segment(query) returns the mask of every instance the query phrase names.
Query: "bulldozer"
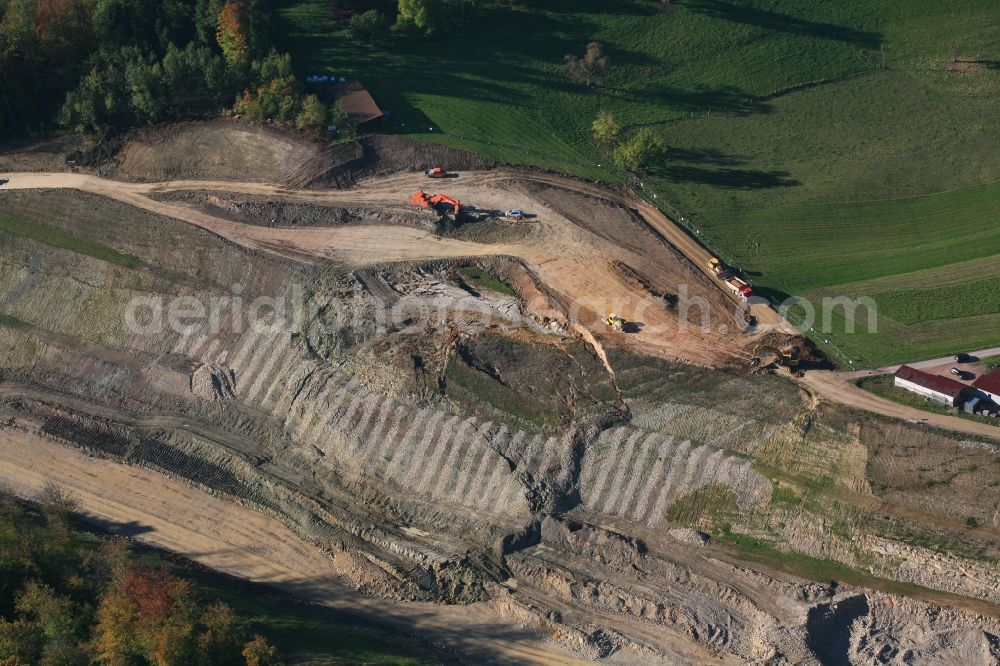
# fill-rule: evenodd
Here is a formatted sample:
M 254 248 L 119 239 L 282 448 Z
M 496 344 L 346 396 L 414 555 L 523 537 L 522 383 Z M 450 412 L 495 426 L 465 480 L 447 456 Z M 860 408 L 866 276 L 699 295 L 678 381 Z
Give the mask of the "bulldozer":
M 617 331 L 622 331 L 626 322 L 624 318 L 618 316 L 614 313 L 609 313 L 603 320 L 608 326 Z
M 762 370 L 774 366 L 779 366 L 791 368 L 796 368 L 800 362 L 800 352 L 799 348 L 795 346 L 791 346 L 780 349 L 776 347 L 766 344 L 758 344 L 753 350 L 750 363 L 751 367 Z

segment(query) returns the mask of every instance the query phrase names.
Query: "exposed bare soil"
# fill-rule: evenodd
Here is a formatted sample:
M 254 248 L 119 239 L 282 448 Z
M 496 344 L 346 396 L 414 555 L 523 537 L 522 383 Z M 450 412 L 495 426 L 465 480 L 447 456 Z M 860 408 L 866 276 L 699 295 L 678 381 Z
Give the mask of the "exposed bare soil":
M 508 170 L 466 171 L 444 183 L 398 171 L 441 156 L 435 149 L 386 140 L 382 146 L 326 148 L 286 133 L 236 123 L 179 126 L 125 147 L 114 179 L 71 173 L 12 173 L 0 196 L 12 215 L 137 257 L 138 265 L 121 265 L 12 234 L 0 238 L 0 404 L 0 476 L 28 495 L 49 479 L 68 486 L 92 516 L 120 524 L 141 538 L 238 575 L 275 582 L 308 599 L 381 615 L 391 625 L 430 636 L 475 663 L 571 663 L 576 659 L 629 663 L 872 663 L 879 660 L 985 663 L 998 661 L 997 506 L 989 491 L 997 454 L 985 437 L 963 438 L 832 406 L 780 376 L 745 371 L 756 333 L 740 333 L 735 305 L 708 274 L 706 253 L 662 215 L 629 194 L 553 176 Z M 134 330 L 125 325 L 126 306 L 136 297 L 229 298 L 239 282 L 241 301 L 229 301 L 219 322 L 200 320 L 180 330 Z M 407 202 L 416 187 L 452 193 L 483 214 L 520 206 L 533 216 L 526 224 L 481 222 L 454 225 Z M 304 315 L 276 312 L 266 326 L 241 327 L 258 296 L 301 302 Z M 809 582 L 765 563 L 746 565 L 740 544 L 788 559 L 821 582 Z M 711 306 L 706 328 L 685 326 L 701 314 L 680 308 L 682 288 Z M 912 599 L 839 583 L 841 566 Z M 471 281 L 458 269 L 472 264 L 517 293 Z M 631 324 L 619 334 L 599 321 L 610 310 Z M 260 160 L 226 152 L 228 140 Z

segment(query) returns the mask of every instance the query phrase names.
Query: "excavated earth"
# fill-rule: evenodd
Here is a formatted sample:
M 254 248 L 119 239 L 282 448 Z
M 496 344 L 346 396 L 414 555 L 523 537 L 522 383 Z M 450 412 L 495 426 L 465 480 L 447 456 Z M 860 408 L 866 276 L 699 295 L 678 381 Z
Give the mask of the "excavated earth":
M 746 351 L 756 334 L 739 332 L 727 297 L 651 230 L 622 196 L 543 177 L 514 181 L 504 174 L 484 190 L 465 186 L 488 209 L 519 193 L 540 215 L 526 231 L 490 217 L 460 225 L 367 198 L 365 177 L 447 163 L 489 168 L 475 157 L 385 138 L 324 148 L 291 135 L 240 123 L 208 123 L 161 129 L 128 145 L 101 174 L 135 181 L 212 180 L 212 191 L 177 188 L 131 199 L 72 189 L 0 191 L 5 212 L 90 244 L 48 243 L 0 232 L 0 478 L 24 493 L 40 475 L 73 488 L 93 515 L 122 516 L 124 496 L 141 498 L 151 524 L 200 495 L 209 498 L 181 522 L 230 546 L 222 562 L 207 542 L 185 540 L 166 527 L 148 537 L 163 546 L 203 548 L 187 554 L 255 579 L 294 582 L 296 594 L 323 603 L 349 603 L 415 619 L 411 627 L 470 662 L 563 663 L 576 659 L 629 663 L 996 663 L 1000 658 L 999 500 L 1000 454 L 995 441 L 968 440 L 823 404 L 780 375 L 749 373 Z M 681 284 L 717 307 L 708 331 L 652 337 L 601 330 L 578 297 L 606 289 L 641 292 L 659 304 L 642 323 L 676 326 L 681 315 L 670 305 Z M 224 179 L 279 182 L 282 191 L 250 193 L 216 184 Z M 834 563 L 854 582 L 808 574 L 814 563 Z M 173 322 L 155 316 L 159 304 L 180 299 L 188 306 Z M 290 235 L 311 231 L 328 235 L 323 255 Z M 268 229 L 288 234 L 282 246 L 243 242 Z M 268 541 L 265 518 L 300 539 Z M 580 271 L 569 251 L 593 258 L 593 271 Z M 431 247 L 414 257 L 398 251 L 409 243 Z M 110 247 L 132 259 L 110 259 L 92 247 Z M 358 183 L 353 199 L 328 188 Z M 469 628 L 465 643 L 445 626 Z M 196 303 L 210 304 L 204 317 L 191 315 Z M 116 482 L 102 493 L 102 470 Z

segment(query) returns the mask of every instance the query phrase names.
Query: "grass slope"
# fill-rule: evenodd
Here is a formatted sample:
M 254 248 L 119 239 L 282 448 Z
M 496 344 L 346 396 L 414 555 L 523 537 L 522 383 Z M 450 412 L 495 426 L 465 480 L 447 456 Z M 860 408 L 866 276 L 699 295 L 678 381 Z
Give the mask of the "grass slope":
M 460 274 L 474 285 L 481 288 L 492 290 L 505 295 L 516 296 L 516 293 L 511 286 L 502 280 L 483 270 L 474 266 L 470 266 L 459 269 Z
M 758 286 L 779 293 L 811 296 L 816 288 L 850 294 L 846 285 L 996 256 L 1000 247 L 997 218 L 1000 200 L 1000 140 L 995 113 L 1000 94 L 1000 4 L 985 0 L 941 4 L 931 0 L 827 2 L 688 0 L 674 2 L 666 12 L 656 0 L 558 0 L 489 9 L 467 24 L 447 26 L 434 40 L 391 36 L 375 46 L 354 42 L 321 0 L 285 0 L 279 11 L 278 32 L 302 74 L 325 73 L 359 77 L 393 116 L 379 129 L 468 148 L 508 162 L 528 164 L 613 183 L 625 179 L 589 138 L 589 125 L 598 109 L 612 110 L 630 133 L 645 125 L 660 131 L 671 148 L 666 159 L 643 178 L 643 186 L 676 205 L 709 246 L 747 271 Z M 838 330 L 826 335 L 867 364 L 930 355 L 943 346 L 960 348 L 973 342 L 1000 343 L 1000 328 L 978 322 L 984 307 L 975 298 L 918 313 L 927 292 L 885 294 L 886 330 L 862 340 Z M 592 91 L 568 81 L 561 66 L 564 54 L 581 53 L 592 38 L 603 43 L 613 65 L 602 85 Z M 996 264 L 987 274 L 970 274 L 968 282 L 997 276 Z
M 23 237 L 57 248 L 69 250 L 128 268 L 133 268 L 139 265 L 140 261 L 137 257 L 73 236 L 53 228 L 36 224 L 5 214 L 0 214 L 0 232 Z

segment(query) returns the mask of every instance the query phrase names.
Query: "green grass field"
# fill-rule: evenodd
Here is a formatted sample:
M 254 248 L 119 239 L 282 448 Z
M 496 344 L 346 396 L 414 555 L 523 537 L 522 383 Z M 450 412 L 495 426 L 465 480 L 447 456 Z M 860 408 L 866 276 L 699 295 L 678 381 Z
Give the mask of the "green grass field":
M 468 23 L 449 26 L 431 40 L 390 35 L 375 46 L 354 42 L 321 0 L 286 0 L 279 10 L 280 45 L 291 52 L 300 74 L 325 73 L 360 78 L 392 116 L 376 129 L 472 149 L 495 158 L 611 182 L 625 180 L 588 135 L 596 111 L 611 110 L 630 133 L 648 125 L 661 133 L 671 149 L 642 179 L 643 187 L 723 257 L 743 268 L 761 290 L 774 295 L 870 294 L 884 311 L 877 334 L 860 336 L 836 330 L 821 335 L 864 364 L 915 359 L 950 350 L 1000 343 L 1000 320 L 992 303 L 975 294 L 1000 276 L 1000 168 L 1000 129 L 995 111 L 1000 98 L 1000 5 L 991 1 L 882 0 L 833 2 L 685 0 L 664 11 L 656 0 L 546 2 L 544 10 L 527 4 L 487 9 Z M 565 54 L 580 54 L 592 38 L 603 43 L 612 65 L 603 83 L 593 91 L 568 81 L 561 64 Z M 957 289 L 945 303 L 928 303 L 942 296 L 933 280 L 910 285 L 905 276 L 933 279 L 933 272 L 978 262 L 974 270 L 950 278 Z

